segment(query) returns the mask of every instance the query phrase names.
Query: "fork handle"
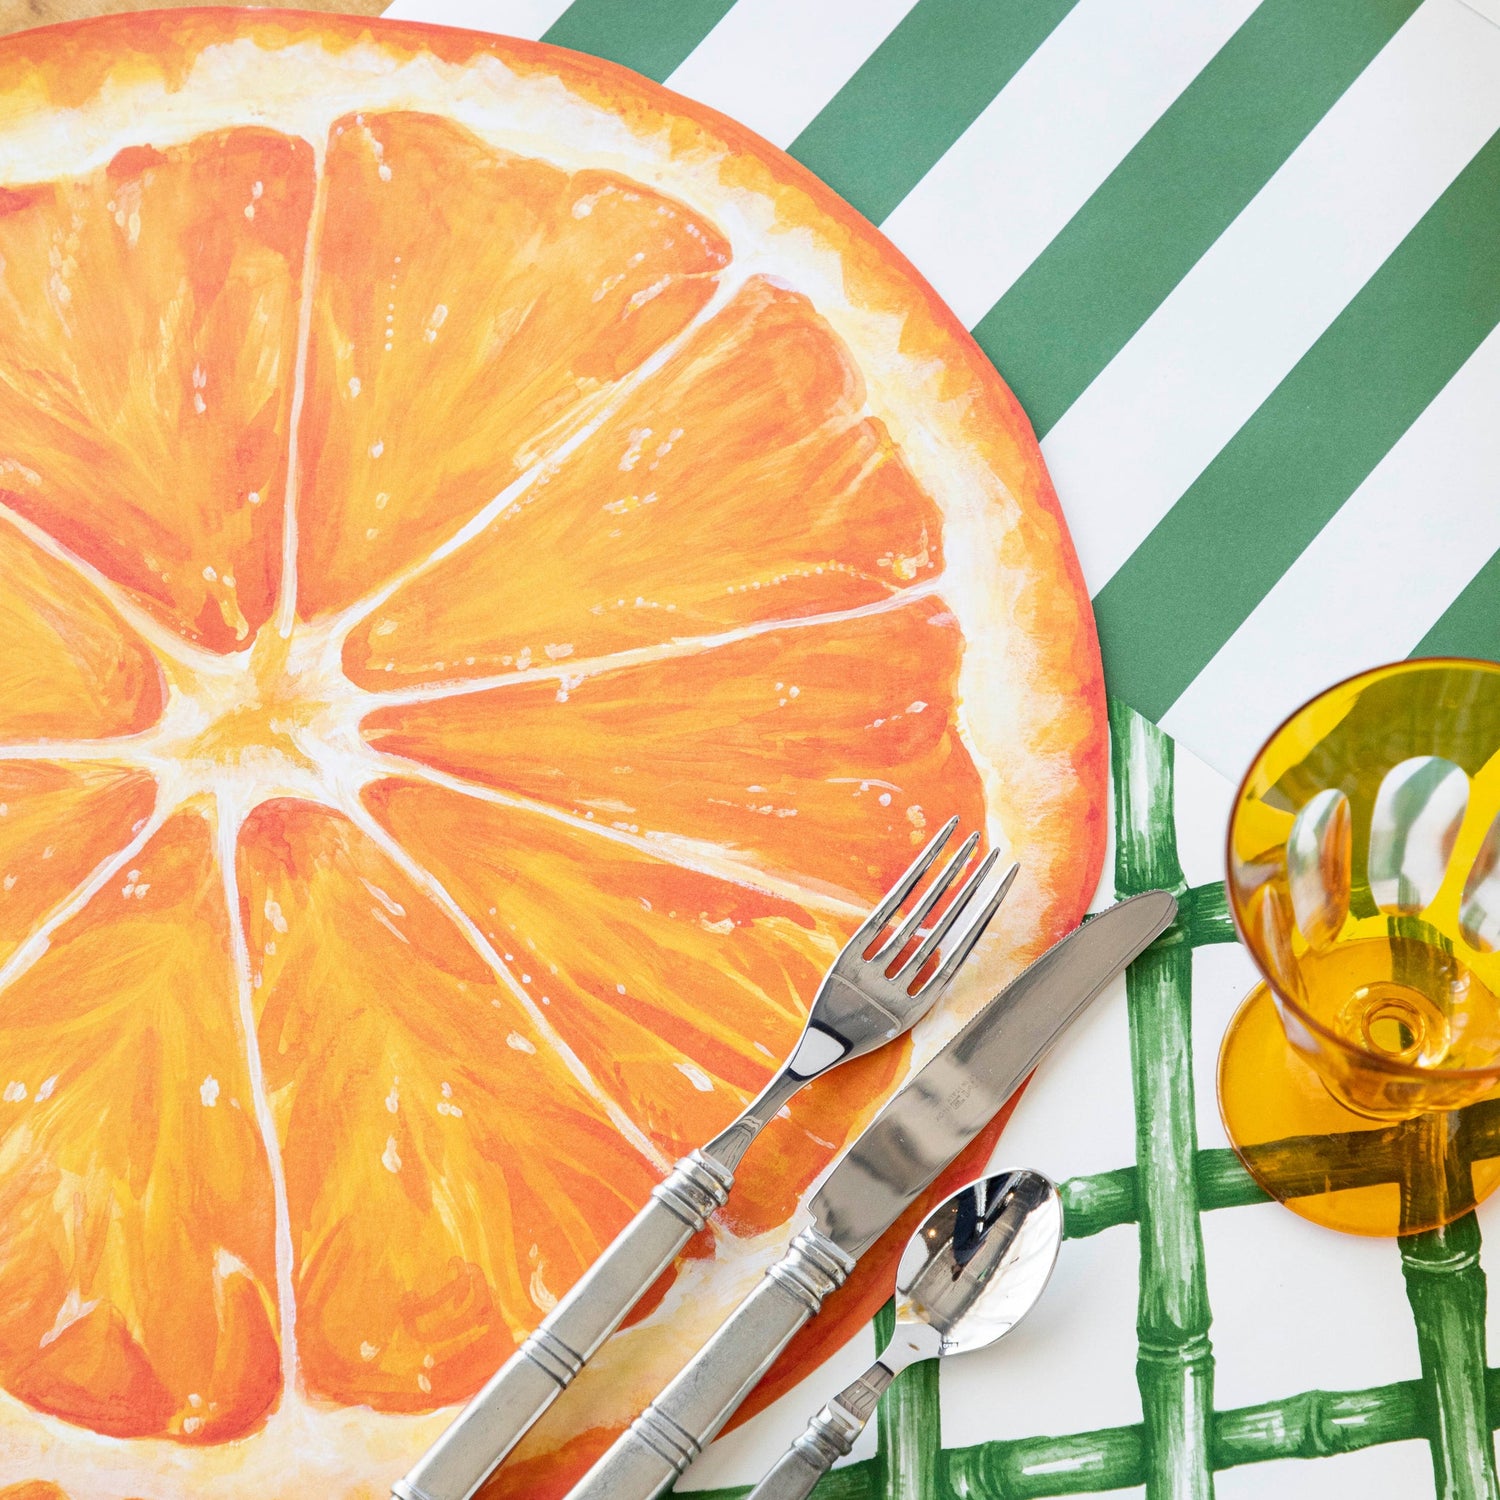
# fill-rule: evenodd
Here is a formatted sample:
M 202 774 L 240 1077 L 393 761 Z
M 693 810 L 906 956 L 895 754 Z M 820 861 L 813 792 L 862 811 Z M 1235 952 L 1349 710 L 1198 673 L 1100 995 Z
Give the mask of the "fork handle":
M 785 1256 L 767 1270 L 766 1276 L 665 1391 L 623 1434 L 570 1494 L 570 1500 L 653 1500 L 678 1478 L 724 1424 L 796 1332 L 819 1310 L 825 1297 L 843 1283 L 855 1263 L 833 1242 L 810 1227 L 797 1236 Z
M 730 1169 L 704 1151 L 693 1151 L 654 1189 L 650 1200 L 591 1267 L 391 1492 L 399 1500 L 467 1500 L 572 1380 L 694 1234 L 727 1199 L 735 1177 Z

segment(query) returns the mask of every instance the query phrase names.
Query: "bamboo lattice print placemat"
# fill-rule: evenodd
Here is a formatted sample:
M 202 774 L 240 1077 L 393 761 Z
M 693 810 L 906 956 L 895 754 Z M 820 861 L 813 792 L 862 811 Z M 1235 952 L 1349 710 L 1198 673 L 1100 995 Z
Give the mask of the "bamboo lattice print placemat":
M 1491 1413 L 1500 1375 L 1487 1364 L 1487 1276 L 1495 1271 L 1495 1204 L 1443 1230 L 1398 1242 L 1337 1237 L 1264 1200 L 1228 1147 L 1216 1110 L 1214 1076 L 1219 1036 L 1256 974 L 1231 932 L 1222 887 L 1222 833 L 1234 787 L 1117 700 L 1112 706 L 1115 841 L 1098 903 L 1164 884 L 1182 893 L 1182 920 L 1058 1049 L 1023 1100 L 1002 1140 L 995 1163 L 1035 1165 L 1063 1182 L 1067 1239 L 1052 1290 L 1024 1326 L 993 1350 L 903 1375 L 855 1457 L 818 1491 L 825 1500 L 1000 1500 L 1096 1493 L 1161 1497 L 1251 1496 L 1490 1497 L 1496 1492 Z M 874 1342 L 860 1341 L 790 1396 L 717 1444 L 689 1477 L 708 1500 L 727 1500 L 799 1431 L 806 1415 L 864 1365 Z

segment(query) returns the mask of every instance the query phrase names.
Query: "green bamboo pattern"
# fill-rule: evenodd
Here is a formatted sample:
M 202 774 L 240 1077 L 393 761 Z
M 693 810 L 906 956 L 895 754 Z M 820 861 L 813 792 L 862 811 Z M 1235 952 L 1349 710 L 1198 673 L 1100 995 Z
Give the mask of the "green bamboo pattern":
M 940 1500 L 944 1493 L 940 1439 L 938 1365 L 934 1360 L 913 1365 L 899 1375 L 883 1399 L 877 1413 L 878 1454 L 876 1495 L 882 1500 Z
M 1137 1165 L 1134 1186 L 1140 1249 L 1137 1377 L 1143 1409 L 1145 1485 L 1149 1500 L 1209 1500 L 1213 1493 L 1209 1422 L 1212 1406 L 1213 1361 L 1204 1257 L 1193 1170 L 1197 1149 L 1193 1079 L 1183 1060 L 1191 1057 L 1191 947 L 1181 929 L 1174 929 L 1132 965 L 1126 979 L 1136 1128 Z M 1120 899 L 1151 889 L 1187 890 L 1176 851 L 1173 748 L 1167 735 L 1117 700 L 1111 704 L 1112 763 L 1116 796 L 1116 894 Z
M 1178 923 L 1190 946 L 1195 947 L 1218 943 L 1230 943 L 1238 941 L 1230 912 L 1224 882 L 1218 881 L 1208 885 L 1186 889 L 1178 894 L 1179 912 Z
M 1480 1232 L 1473 1212 L 1442 1228 L 1399 1240 L 1408 1298 L 1416 1322 L 1437 1494 L 1447 1500 L 1498 1500 L 1485 1362 L 1485 1277 L 1479 1262 Z
M 841 1466 L 821 1481 L 816 1500 L 1028 1500 L 1142 1487 L 1149 1500 L 1209 1500 L 1216 1471 L 1277 1460 L 1321 1458 L 1419 1438 L 1429 1445 L 1438 1500 L 1500 1500 L 1492 1435 L 1500 1425 L 1500 1368 L 1488 1368 L 1485 1341 L 1486 1281 L 1479 1261 L 1480 1231 L 1472 1212 L 1440 1230 L 1396 1240 L 1417 1337 L 1421 1377 L 1359 1391 L 1310 1390 L 1253 1406 L 1215 1412 L 1212 1405 L 1213 1363 L 1200 1215 L 1265 1201 L 1265 1194 L 1232 1150 L 1197 1147 L 1191 1068 L 1191 952 L 1197 946 L 1236 941 L 1223 884 L 1186 887 L 1176 852 L 1172 742 L 1133 709 L 1110 703 L 1116 831 L 1115 890 L 1120 897 L 1163 886 L 1179 894 L 1179 920 L 1126 976 L 1138 1150 L 1135 1164 L 1061 1183 L 1067 1239 L 1079 1239 L 1134 1224 L 1141 1246 L 1138 1377 L 1143 1419 L 1132 1425 L 942 1449 L 937 1364 L 911 1369 L 891 1387 L 879 1412 L 876 1457 Z M 1410 1184 L 1412 1161 L 1438 1154 L 1447 1162 L 1446 1192 L 1467 1192 L 1467 1161 L 1500 1155 L 1500 1099 L 1465 1110 L 1455 1131 L 1445 1121 L 1417 1120 L 1375 1131 L 1273 1142 L 1258 1148 L 1256 1166 L 1290 1193 L 1386 1183 Z M 750 1487 L 692 1492 L 695 1500 L 743 1500 Z M 889 1304 L 876 1319 L 877 1347 L 890 1338 L 894 1312 Z
M 1411 1380 L 1355 1392 L 1308 1391 L 1276 1401 L 1214 1413 L 1211 1426 L 1216 1470 L 1276 1460 L 1325 1457 L 1427 1436 L 1424 1382 Z M 941 1500 L 1032 1500 L 1142 1486 L 1146 1479 L 1143 1427 L 1138 1424 L 1052 1438 L 1032 1438 L 944 1451 L 941 1469 Z M 837 1468 L 818 1487 L 815 1500 L 883 1500 L 883 1455 Z M 691 1492 L 694 1500 L 744 1500 L 750 1486 Z M 1492 1402 L 1500 1401 L 1500 1372 L 1491 1371 L 1487 1382 Z
M 871 1474 L 863 1479 L 859 1493 L 875 1500 L 939 1500 L 943 1494 L 939 1429 L 935 1416 L 939 1408 L 938 1372 L 935 1362 L 912 1366 L 899 1375 L 888 1390 L 877 1411 L 877 1456 Z M 877 1314 L 874 1326 L 876 1349 L 883 1349 L 893 1336 L 895 1324 L 894 1300 L 889 1302 Z M 846 1493 L 832 1487 L 847 1469 L 824 1480 L 817 1493 L 822 1497 Z

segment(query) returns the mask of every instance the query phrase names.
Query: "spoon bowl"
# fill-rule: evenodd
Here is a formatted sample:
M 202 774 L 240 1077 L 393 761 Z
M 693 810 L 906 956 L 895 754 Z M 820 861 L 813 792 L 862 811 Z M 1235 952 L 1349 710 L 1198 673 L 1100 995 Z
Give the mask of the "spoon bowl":
M 896 1286 L 896 1330 L 890 1343 L 866 1373 L 831 1400 L 752 1493 L 748 1500 L 804 1500 L 836 1460 L 848 1454 L 894 1377 L 911 1363 L 985 1348 L 1011 1331 L 1038 1301 L 1054 1270 L 1063 1234 L 1062 1204 L 1055 1184 L 1038 1172 L 1020 1169 L 984 1177 L 955 1192 L 930 1213 L 910 1239 L 898 1267 Z
M 969 1352 L 987 1346 L 1010 1331 L 1034 1306 L 1052 1275 L 1062 1238 L 1062 1207 L 1056 1187 L 1040 1173 L 1023 1169 L 980 1179 L 947 1198 L 925 1220 L 906 1247 L 897 1272 L 897 1330 L 931 1328 L 941 1339 L 940 1355 Z

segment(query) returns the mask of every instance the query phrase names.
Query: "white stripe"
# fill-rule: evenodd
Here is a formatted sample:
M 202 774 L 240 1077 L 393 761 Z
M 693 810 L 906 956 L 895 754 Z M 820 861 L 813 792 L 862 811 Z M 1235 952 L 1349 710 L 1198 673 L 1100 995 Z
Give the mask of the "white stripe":
M 1500 506 L 1495 498 L 1500 455 L 1500 335 L 1492 332 L 1165 715 L 1161 726 L 1227 775 L 1238 774 L 1280 720 L 1324 687 L 1361 669 L 1407 656 L 1484 563 L 1500 548 Z
M 1302 356 L 1500 124 L 1500 32 L 1457 0 L 1427 0 L 1051 432 L 1042 447 L 1069 522 L 1090 591 L 1097 592 Z
M 569 6 L 571 0 L 395 0 L 383 13 L 386 18 L 423 22 L 501 34 L 532 40 L 539 39 Z
M 876 49 L 911 6 L 914 0 L 739 0 L 666 81 L 670 88 L 733 117 L 781 148 L 790 144 Z
M 1500 0 L 1463 0 L 1471 8 L 1497 25 L 1500 25 Z
M 881 225 L 968 326 L 976 324 L 1062 228 L 1254 10 L 1256 0 L 1080 0 L 995 99 Z

